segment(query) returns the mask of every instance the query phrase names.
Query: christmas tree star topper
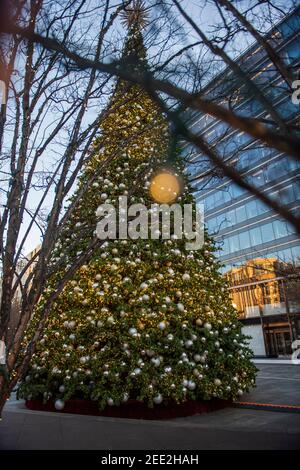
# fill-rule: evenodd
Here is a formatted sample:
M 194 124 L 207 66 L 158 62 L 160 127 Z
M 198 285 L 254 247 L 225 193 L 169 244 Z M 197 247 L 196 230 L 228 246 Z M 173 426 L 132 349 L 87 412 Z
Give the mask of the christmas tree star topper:
M 124 25 L 129 27 L 138 26 L 142 28 L 146 25 L 148 21 L 149 14 L 148 12 L 149 8 L 146 8 L 145 3 L 141 0 L 133 0 L 130 6 L 125 7 L 125 9 L 122 15 L 122 22 Z

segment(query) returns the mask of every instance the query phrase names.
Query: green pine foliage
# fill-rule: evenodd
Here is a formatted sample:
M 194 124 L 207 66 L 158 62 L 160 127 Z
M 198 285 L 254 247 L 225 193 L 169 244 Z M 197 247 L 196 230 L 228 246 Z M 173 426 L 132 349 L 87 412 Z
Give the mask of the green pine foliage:
M 189 399 L 206 400 L 214 398 L 235 399 L 254 385 L 256 370 L 250 360 L 252 355 L 229 297 L 226 283 L 219 272 L 220 266 L 215 257 L 214 241 L 205 233 L 205 245 L 198 251 L 186 251 L 186 240 L 173 237 L 168 240 L 110 240 L 97 250 L 88 265 L 82 266 L 57 299 L 47 320 L 43 335 L 38 344 L 26 377 L 19 390 L 19 396 L 27 399 L 41 397 L 45 400 L 55 399 L 57 408 L 62 409 L 65 401 L 73 397 L 80 397 L 96 401 L 100 407 L 118 405 L 130 399 L 143 400 L 149 407 L 165 402 L 183 402 Z M 141 202 L 149 207 L 154 203 L 149 193 L 151 177 L 166 164 L 170 147 L 170 134 L 166 120 L 150 97 L 139 87 L 119 82 L 101 125 L 99 135 L 94 144 L 96 155 L 87 163 L 79 180 L 77 191 L 71 202 L 80 191 L 81 197 L 57 244 L 51 263 L 61 263 L 60 268 L 51 279 L 44 295 L 40 301 L 27 334 L 29 339 L 39 318 L 39 312 L 67 267 L 86 249 L 95 235 L 97 206 L 104 202 L 117 205 L 119 196 L 128 196 L 128 204 Z M 182 205 L 194 201 L 190 188 L 183 175 L 180 157 L 174 159 L 173 169 L 183 180 L 183 190 L 177 201 Z M 140 32 L 132 28 L 125 49 L 126 56 L 134 50 L 146 62 Z M 87 184 L 92 176 L 93 184 Z

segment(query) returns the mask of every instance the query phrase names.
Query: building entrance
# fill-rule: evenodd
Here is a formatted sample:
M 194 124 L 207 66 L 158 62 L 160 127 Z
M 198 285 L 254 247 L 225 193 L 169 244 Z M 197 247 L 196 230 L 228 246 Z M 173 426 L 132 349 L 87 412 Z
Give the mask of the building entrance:
M 270 325 L 265 329 L 265 333 L 267 350 L 267 354 L 270 356 L 283 357 L 289 357 L 292 353 L 292 346 L 291 348 L 292 340 L 290 330 L 288 325 L 286 326 Z

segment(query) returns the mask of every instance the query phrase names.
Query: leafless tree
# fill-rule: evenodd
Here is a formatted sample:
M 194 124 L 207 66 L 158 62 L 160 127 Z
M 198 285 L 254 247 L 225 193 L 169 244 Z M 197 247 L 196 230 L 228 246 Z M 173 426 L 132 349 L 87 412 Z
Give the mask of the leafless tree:
M 79 193 L 65 211 L 64 207 L 82 168 L 97 150 L 91 146 L 97 134 L 100 122 L 106 112 L 105 106 L 113 84 L 111 76 L 92 69 L 80 70 L 70 64 L 63 64 L 62 55 L 58 52 L 52 53 L 46 48 L 30 41 L 23 41 L 19 34 L 1 36 L 1 63 L 2 79 L 5 84 L 5 96 L 1 110 L 1 195 L 0 242 L 2 272 L 0 330 L 0 340 L 5 343 L 7 356 L 6 363 L 0 366 L 0 409 L 28 363 L 52 303 L 61 291 L 65 283 L 79 267 L 89 259 L 98 241 L 92 240 L 89 249 L 79 257 L 68 270 L 45 307 L 39 326 L 22 363 L 16 369 L 16 363 L 25 331 L 35 306 L 45 287 L 47 280 L 57 268 L 49 264 L 56 241 L 81 197 Z M 111 40 L 113 26 L 126 4 L 115 4 L 112 9 L 109 1 L 98 2 L 97 5 L 83 1 L 52 2 L 39 0 L 7 2 L 11 9 L 4 12 L 7 16 L 7 21 L 22 25 L 30 32 L 41 26 L 45 35 L 50 37 L 53 32 L 62 43 L 78 47 L 94 61 L 106 59 L 113 51 L 117 51 L 120 44 L 117 33 Z M 25 250 L 33 230 L 40 231 L 40 246 L 28 260 L 25 255 Z M 94 14 L 99 20 L 96 27 L 91 27 Z M 96 174 L 86 183 L 91 185 Z M 99 171 L 105 167 L 105 161 Z

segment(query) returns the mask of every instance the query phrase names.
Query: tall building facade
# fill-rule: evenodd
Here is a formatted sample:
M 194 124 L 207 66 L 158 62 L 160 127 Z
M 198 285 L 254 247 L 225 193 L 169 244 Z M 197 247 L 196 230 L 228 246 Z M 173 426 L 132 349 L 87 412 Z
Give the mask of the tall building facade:
M 19 323 L 21 310 L 20 309 L 20 305 L 22 301 L 22 289 L 24 289 L 29 278 L 36 264 L 37 260 L 38 252 L 40 251 L 41 245 L 39 244 L 30 252 L 26 255 L 21 258 L 17 264 L 16 269 L 16 274 L 14 278 L 14 282 L 20 281 L 16 289 L 12 303 L 12 308 L 10 321 L 8 327 L 10 333 L 7 338 L 8 338 L 8 342 L 14 338 L 14 335 Z M 0 275 L 0 301 L 2 296 L 2 278 Z M 28 264 L 30 265 L 25 269 Z M 22 273 L 22 277 L 20 278 L 21 273 Z
M 253 195 L 203 164 L 205 157 L 195 153 L 187 145 L 186 149 L 190 163 L 187 170 L 194 182 L 197 200 L 204 204 L 206 225 L 209 232 L 214 235 L 220 249 L 218 255 L 223 265 L 222 270 L 228 280 L 233 302 L 236 306 L 246 334 L 252 336 L 251 345 L 256 356 L 289 356 L 292 351 L 292 342 L 300 336 L 300 241 L 293 227 Z M 232 129 L 222 122 L 208 115 L 193 114 L 192 119 L 192 130 L 205 136 L 210 145 L 217 149 L 223 158 L 242 172 L 247 181 L 296 213 L 300 213 L 300 162 L 263 145 L 244 133 Z M 300 105 L 293 104 L 288 86 L 261 46 L 255 44 L 236 60 L 238 64 L 264 93 L 283 120 L 291 125 L 299 125 Z M 274 125 L 258 99 L 247 91 L 244 85 L 234 78 L 231 71 L 226 70 L 205 88 L 205 94 L 225 106 L 231 105 L 238 114 L 259 118 L 270 125 Z M 288 66 L 292 68 L 300 78 L 300 8 L 298 8 L 268 33 L 267 37 Z

